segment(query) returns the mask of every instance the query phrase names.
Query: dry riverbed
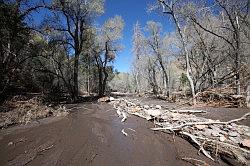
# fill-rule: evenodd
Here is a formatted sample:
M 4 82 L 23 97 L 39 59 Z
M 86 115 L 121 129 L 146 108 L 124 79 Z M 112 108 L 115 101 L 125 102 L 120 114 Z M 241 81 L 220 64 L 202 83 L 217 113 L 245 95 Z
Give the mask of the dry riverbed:
M 128 117 L 126 121 L 122 122 L 117 116 L 116 112 L 112 106 L 106 103 L 83 103 L 85 104 L 69 105 L 66 107 L 70 108 L 70 114 L 65 117 L 51 117 L 33 122 L 26 125 L 12 127 L 0 130 L 0 165 L 105 165 L 151 165 L 193 165 L 182 160 L 182 158 L 193 158 L 201 160 L 210 165 L 228 165 L 220 160 L 214 162 L 207 158 L 202 154 L 198 155 L 196 148 L 184 139 L 173 135 L 151 130 L 150 128 L 154 127 L 153 123 L 137 117 L 133 116 Z M 229 111 L 228 110 L 226 117 L 230 114 L 239 117 L 249 110 L 235 110 Z M 216 115 L 221 110 L 215 111 L 212 110 L 207 116 L 219 118 L 223 118 L 220 113 Z M 168 104 L 162 101 L 149 99 L 155 104 L 164 104 L 171 107 L 175 104 Z M 148 99 L 142 99 L 141 103 L 145 102 L 149 104 Z M 249 120 L 240 123 L 248 124 Z M 233 118 L 232 115 L 229 120 Z M 238 111 L 236 115 L 235 111 Z

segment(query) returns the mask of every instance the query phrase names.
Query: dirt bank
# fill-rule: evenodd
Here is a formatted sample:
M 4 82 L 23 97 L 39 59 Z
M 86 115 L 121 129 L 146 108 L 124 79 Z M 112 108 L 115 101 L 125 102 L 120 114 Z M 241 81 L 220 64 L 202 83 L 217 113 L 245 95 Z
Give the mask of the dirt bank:
M 210 161 L 202 155 L 198 156 L 195 148 L 186 141 L 181 138 L 176 137 L 174 138 L 170 135 L 159 132 L 154 132 L 150 130 L 153 124 L 137 117 L 130 117 L 125 123 L 121 123 L 116 114 L 108 104 L 84 104 L 78 105 L 76 110 L 71 110 L 71 114 L 62 119 L 44 119 L 39 122 L 34 122 L 26 126 L 5 129 L 0 132 L 0 165 L 105 165 L 172 165 L 189 165 L 180 159 L 183 157 L 190 157 L 203 160 L 212 165 L 217 165 L 220 163 L 215 163 Z M 120 130 L 124 129 L 128 136 L 124 136 Z

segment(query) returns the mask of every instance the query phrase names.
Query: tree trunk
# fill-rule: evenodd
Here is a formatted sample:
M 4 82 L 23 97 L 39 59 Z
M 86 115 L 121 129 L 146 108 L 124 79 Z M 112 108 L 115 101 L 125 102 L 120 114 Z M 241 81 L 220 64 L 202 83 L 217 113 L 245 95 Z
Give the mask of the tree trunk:
M 139 78 L 139 72 L 137 70 L 135 74 L 136 88 L 136 92 L 139 93 L 140 93 L 140 89 L 139 80 L 138 76 Z
M 192 93 L 193 100 L 193 104 L 196 105 L 195 90 L 194 83 L 192 78 L 190 74 L 191 71 L 189 59 L 189 56 L 186 43 L 184 37 L 184 35 L 181 30 L 178 22 L 174 14 L 172 12 L 172 16 L 174 20 L 176 26 L 181 39 L 182 45 L 184 50 L 186 62 L 186 73 L 188 80 L 190 84 L 190 88 Z
M 98 72 L 99 79 L 98 92 L 99 97 L 103 97 L 104 93 L 103 95 L 103 74 L 102 69 L 103 68 L 99 67 Z
M 153 76 L 153 92 L 154 94 L 158 94 L 158 88 L 156 78 L 156 72 L 154 68 L 152 69 L 153 73 L 152 72 Z
M 161 61 L 160 65 L 164 74 L 165 84 L 166 82 L 167 87 L 166 88 L 167 96 L 168 98 L 170 94 L 169 89 L 169 84 L 168 75 L 166 70 L 162 62 Z
M 107 82 L 108 74 L 106 70 L 106 69 L 105 67 L 103 71 L 104 75 L 103 83 L 102 87 L 103 85 L 102 90 L 102 95 L 106 94 L 105 93 L 106 87 Z
M 77 50 L 76 52 L 74 62 L 74 68 L 73 83 L 73 90 L 74 88 L 73 92 L 74 90 L 73 100 L 76 101 L 78 97 L 78 69 L 79 63 L 78 65 L 79 58 L 79 54 Z
M 241 90 L 240 85 L 240 72 L 239 74 L 240 67 L 239 62 L 240 64 L 239 52 L 239 48 L 237 48 L 235 55 L 235 67 L 236 73 L 235 77 L 236 85 L 236 94 L 239 95 L 241 94 L 241 91 L 240 88 Z M 237 46 L 238 47 L 239 47 L 238 43 Z

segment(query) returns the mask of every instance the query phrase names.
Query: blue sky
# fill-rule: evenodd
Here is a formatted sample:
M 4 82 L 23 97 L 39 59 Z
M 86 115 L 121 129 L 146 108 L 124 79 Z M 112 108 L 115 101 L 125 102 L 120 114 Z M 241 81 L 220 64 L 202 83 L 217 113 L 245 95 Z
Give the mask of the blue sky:
M 114 63 L 114 67 L 120 72 L 129 72 L 131 64 L 133 58 L 132 51 L 132 45 L 133 27 L 137 20 L 142 25 L 140 26 L 144 27 L 147 21 L 153 20 L 159 22 L 163 23 L 163 30 L 164 32 L 168 32 L 173 31 L 173 26 L 170 22 L 168 17 L 165 16 L 159 12 L 154 12 L 148 13 L 147 10 L 148 5 L 156 2 L 156 0 L 106 0 L 105 5 L 105 13 L 97 19 L 97 23 L 101 24 L 106 20 L 111 17 L 114 17 L 115 15 L 119 15 L 124 19 L 125 23 L 125 25 L 123 33 L 123 38 L 121 41 L 124 47 L 122 51 L 118 53 L 116 61 Z

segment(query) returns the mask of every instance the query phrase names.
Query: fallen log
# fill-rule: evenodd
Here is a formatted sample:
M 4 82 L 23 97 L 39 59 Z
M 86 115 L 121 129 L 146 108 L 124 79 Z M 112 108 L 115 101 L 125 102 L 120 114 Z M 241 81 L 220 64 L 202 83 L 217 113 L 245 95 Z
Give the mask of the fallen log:
M 195 136 L 186 132 L 181 132 L 182 135 L 187 136 L 197 145 L 198 145 L 200 149 L 198 150 L 200 151 L 207 157 L 213 161 L 214 161 L 214 160 L 208 152 L 204 149 L 202 144 L 197 140 Z
M 250 111 L 249 113 L 247 113 L 241 117 L 236 119 L 231 120 L 226 122 L 215 121 L 197 122 L 187 123 L 177 126 L 164 127 L 154 128 L 150 128 L 153 130 L 169 130 L 173 131 L 176 130 L 180 130 L 184 127 L 188 126 L 201 125 L 207 125 L 218 124 L 227 125 L 231 123 L 240 122 L 238 121 L 244 120 L 250 115 Z
M 202 125 L 206 127 L 211 127 L 220 128 L 222 124 L 224 128 L 225 126 L 230 131 L 231 127 L 239 125 L 235 124 L 231 124 L 244 120 L 249 116 L 250 116 L 250 112 L 246 114 L 239 118 L 224 122 L 211 120 L 193 115 L 191 114 L 200 113 L 204 113 L 207 111 L 199 110 L 165 110 L 165 112 L 159 112 L 159 109 L 154 109 L 150 110 L 146 109 L 147 111 L 139 104 L 135 104 L 130 101 L 123 99 L 116 103 L 121 106 L 117 108 L 123 108 L 125 104 L 125 106 L 127 113 L 149 120 L 159 117 L 160 121 L 156 123 L 158 126 L 157 128 L 152 128 L 152 130 L 161 130 L 165 132 L 170 132 L 175 133 L 179 136 L 187 139 L 193 143 L 199 149 L 197 153 L 201 152 L 208 158 L 214 161 L 219 156 L 221 157 L 226 156 L 236 161 L 235 159 L 242 164 L 246 164 L 246 159 L 250 156 L 250 151 L 239 146 L 239 142 L 228 138 L 226 143 L 219 136 L 212 133 L 207 138 L 208 134 L 199 134 L 204 131 L 196 126 Z M 248 135 L 243 132 L 247 130 L 241 130 L 241 134 L 237 133 L 241 139 Z M 122 133 L 126 136 L 128 135 L 123 129 Z M 134 111 L 135 106 L 141 108 Z M 230 136 L 229 131 L 225 131 L 228 132 L 228 136 Z M 232 131 L 231 135 L 235 135 Z M 238 136 L 231 136 L 233 138 Z M 192 127 L 195 126 L 195 128 Z
M 223 154 L 229 155 L 229 156 L 237 158 L 237 160 L 243 164 L 246 164 L 247 162 L 245 158 L 245 156 L 249 155 L 250 153 L 250 151 L 240 147 L 234 145 L 219 141 L 207 138 L 196 136 L 186 132 L 178 132 L 178 134 L 182 135 L 187 136 L 193 140 L 193 139 L 197 141 L 198 143 L 198 140 L 205 141 L 206 141 L 205 146 L 208 148 L 216 149 L 215 147 L 220 146 L 220 149 L 217 148 L 217 151 L 218 150 Z M 243 156 L 244 152 L 247 155 Z M 211 158 L 207 156 L 208 155 L 204 155 L 206 156 L 209 158 Z
M 208 113 L 206 111 L 202 110 L 170 110 L 170 112 L 177 113 Z
M 134 115 L 148 120 L 152 120 L 153 118 L 150 116 L 145 116 L 137 112 L 133 112 L 135 113 L 131 113 L 129 114 Z

